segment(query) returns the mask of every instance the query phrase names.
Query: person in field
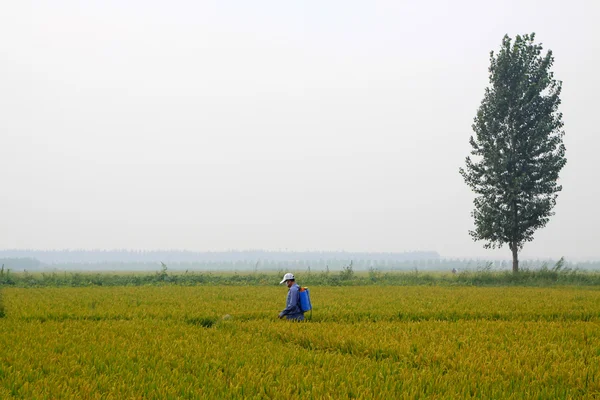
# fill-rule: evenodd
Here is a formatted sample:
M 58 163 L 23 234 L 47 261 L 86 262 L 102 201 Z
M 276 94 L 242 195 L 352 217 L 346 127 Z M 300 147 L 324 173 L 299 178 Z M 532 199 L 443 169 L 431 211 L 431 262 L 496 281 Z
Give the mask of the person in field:
M 291 273 L 286 273 L 283 278 L 280 284 L 286 283 L 288 288 L 288 292 L 286 302 L 286 308 L 280 312 L 279 317 L 281 319 L 285 317 L 286 319 L 300 321 L 304 320 L 304 314 L 300 306 L 300 288 L 298 284 L 296 284 L 294 275 Z

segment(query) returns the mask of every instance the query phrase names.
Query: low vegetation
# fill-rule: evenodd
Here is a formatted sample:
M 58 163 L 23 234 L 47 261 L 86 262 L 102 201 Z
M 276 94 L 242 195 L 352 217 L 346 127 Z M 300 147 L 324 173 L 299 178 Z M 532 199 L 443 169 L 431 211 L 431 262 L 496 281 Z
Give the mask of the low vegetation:
M 497 269 L 491 263 L 471 269 L 459 270 L 455 273 L 446 272 L 422 271 L 416 268 L 408 272 L 389 271 L 385 272 L 376 268 L 371 268 L 367 271 L 355 271 L 351 265 L 345 266 L 339 271 L 330 271 L 328 267 L 324 271 L 314 272 L 309 269 L 302 271 L 291 265 L 290 270 L 298 276 L 302 284 L 311 285 L 342 286 L 387 285 L 427 285 L 450 286 L 460 285 L 475 286 L 540 286 L 563 285 L 600 285 L 600 271 L 586 271 L 565 266 L 564 260 L 559 260 L 554 266 L 543 265 L 539 268 L 522 268 L 517 275 L 506 269 Z M 0 285 L 23 287 L 67 287 L 112 286 L 179 285 L 183 286 L 206 285 L 266 286 L 277 285 L 285 270 L 265 272 L 258 271 L 244 272 L 169 271 L 165 264 L 158 272 L 40 272 L 30 273 L 26 271 L 16 273 L 4 269 L 0 270 Z

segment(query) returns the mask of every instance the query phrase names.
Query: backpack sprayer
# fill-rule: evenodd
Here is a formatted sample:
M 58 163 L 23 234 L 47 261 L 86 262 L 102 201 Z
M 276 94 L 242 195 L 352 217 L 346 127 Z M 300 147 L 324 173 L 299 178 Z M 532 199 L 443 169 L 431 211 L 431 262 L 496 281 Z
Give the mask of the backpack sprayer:
M 303 313 L 310 311 L 310 315 L 309 320 L 312 319 L 312 305 L 310 300 L 310 296 L 309 289 L 305 287 L 301 287 L 299 291 L 300 303 L 300 307 Z

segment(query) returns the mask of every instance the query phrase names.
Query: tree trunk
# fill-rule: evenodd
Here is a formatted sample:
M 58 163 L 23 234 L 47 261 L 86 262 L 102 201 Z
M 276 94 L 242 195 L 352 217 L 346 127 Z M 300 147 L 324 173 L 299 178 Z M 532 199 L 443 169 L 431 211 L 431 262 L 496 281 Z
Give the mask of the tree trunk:
M 518 247 L 516 243 L 511 243 L 509 246 L 512 252 L 513 264 L 512 270 L 514 274 L 519 272 Z

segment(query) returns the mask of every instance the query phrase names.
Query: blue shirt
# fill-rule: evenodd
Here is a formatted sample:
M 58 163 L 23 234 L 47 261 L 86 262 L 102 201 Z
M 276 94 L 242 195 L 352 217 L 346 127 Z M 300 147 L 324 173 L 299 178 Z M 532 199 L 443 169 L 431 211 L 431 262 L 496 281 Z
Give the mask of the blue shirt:
M 302 311 L 300 307 L 300 292 L 299 294 L 300 287 L 295 282 L 289 289 L 287 296 L 286 303 L 286 307 L 279 315 L 280 317 L 287 316 L 287 319 L 294 319 L 303 320 L 304 316 Z

